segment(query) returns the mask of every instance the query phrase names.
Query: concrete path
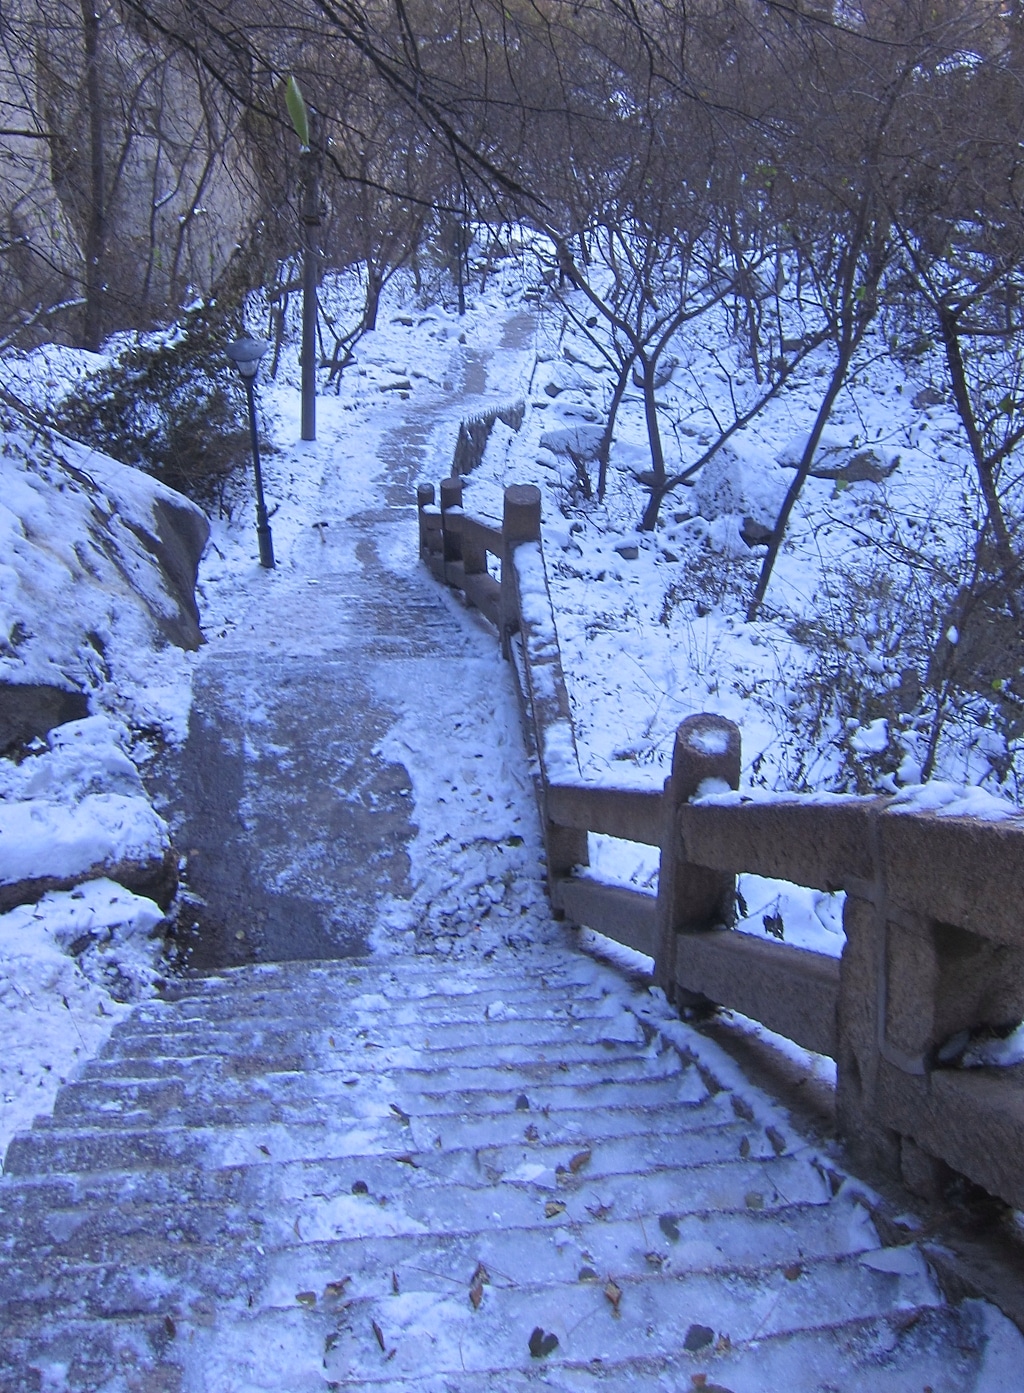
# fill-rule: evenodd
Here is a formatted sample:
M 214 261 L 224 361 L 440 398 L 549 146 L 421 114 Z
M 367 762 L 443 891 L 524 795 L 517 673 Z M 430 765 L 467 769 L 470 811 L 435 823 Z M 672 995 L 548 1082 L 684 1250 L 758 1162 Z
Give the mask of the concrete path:
M 438 468 L 426 451 L 436 424 L 473 411 L 486 390 L 486 363 L 460 348 L 450 368 L 456 395 L 437 393 L 414 407 L 382 440 L 377 467 L 384 471 L 375 506 L 352 515 L 322 515 L 285 572 L 274 574 L 267 600 L 255 604 L 225 639 L 214 639 L 200 655 L 187 746 L 162 769 L 163 812 L 187 858 L 185 882 L 193 898 L 184 926 L 187 964 L 196 969 L 287 959 L 324 959 L 365 953 L 369 933 L 389 897 L 408 895 L 411 787 L 406 769 L 381 757 L 378 742 L 396 720 L 396 711 L 381 694 L 395 689 L 388 666 L 444 657 L 457 663 L 486 641 L 445 599 L 426 573 L 403 574 L 384 565 L 377 550 L 400 528 L 410 540 L 415 526 L 415 483 Z

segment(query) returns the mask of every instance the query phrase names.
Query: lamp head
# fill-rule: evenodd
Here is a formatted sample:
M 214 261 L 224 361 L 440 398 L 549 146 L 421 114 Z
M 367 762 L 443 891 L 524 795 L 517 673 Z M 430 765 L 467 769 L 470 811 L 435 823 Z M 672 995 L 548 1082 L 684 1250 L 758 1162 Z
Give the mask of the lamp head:
M 253 379 L 257 372 L 259 362 L 272 346 L 266 341 L 242 336 L 228 344 L 225 350 L 228 356 L 234 364 L 243 379 Z

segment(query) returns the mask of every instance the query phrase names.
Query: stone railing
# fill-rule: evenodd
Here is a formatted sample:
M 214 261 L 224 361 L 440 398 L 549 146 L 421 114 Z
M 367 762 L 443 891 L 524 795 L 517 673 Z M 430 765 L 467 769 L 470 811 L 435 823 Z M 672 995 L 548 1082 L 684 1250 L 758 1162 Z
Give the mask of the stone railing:
M 462 511 L 462 478 L 442 481 L 438 508 L 431 484 L 418 490 L 421 555 L 436 577 L 461 592 L 495 626 L 514 675 L 534 772 L 552 903 L 565 917 L 652 957 L 656 981 L 679 1003 L 705 1000 L 736 1010 L 797 1043 L 836 1060 L 838 1126 L 854 1149 L 919 1192 L 936 1193 L 948 1166 L 1019 1208 L 1024 1208 L 1024 1068 L 966 1070 L 939 1066 L 938 1051 L 956 1033 L 1024 1018 L 1024 817 L 993 821 L 923 812 L 892 799 L 827 795 L 754 800 L 739 795 L 740 738 L 737 726 L 715 715 L 690 716 L 677 730 L 671 773 L 661 791 L 637 791 L 588 783 L 581 777 L 540 541 L 540 491 L 531 485 L 506 489 L 503 521 L 477 519 Z M 845 890 L 845 949 L 840 959 L 734 931 L 736 874 L 750 872 L 824 890 Z M 586 876 L 590 832 L 658 847 L 661 867 L 656 897 Z M 702 797 L 708 787 L 735 791 Z

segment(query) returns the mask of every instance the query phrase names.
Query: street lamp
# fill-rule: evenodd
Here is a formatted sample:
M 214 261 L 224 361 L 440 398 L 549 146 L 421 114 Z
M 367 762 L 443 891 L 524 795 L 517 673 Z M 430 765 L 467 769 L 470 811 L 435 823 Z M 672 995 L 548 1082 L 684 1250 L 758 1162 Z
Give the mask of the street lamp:
M 247 396 L 257 500 L 257 529 L 260 563 L 265 568 L 273 568 L 275 564 L 271 531 L 264 499 L 256 417 L 254 387 L 259 362 L 272 346 L 267 342 L 246 337 L 242 337 L 227 345 L 226 352 L 241 376 Z

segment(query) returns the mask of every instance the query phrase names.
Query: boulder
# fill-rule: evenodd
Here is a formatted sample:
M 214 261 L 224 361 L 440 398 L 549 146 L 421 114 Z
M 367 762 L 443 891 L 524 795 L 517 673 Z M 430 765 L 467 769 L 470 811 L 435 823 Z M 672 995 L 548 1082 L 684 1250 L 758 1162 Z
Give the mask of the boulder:
M 119 703 L 127 695 L 144 725 L 161 723 L 147 692 L 165 649 L 195 650 L 203 641 L 194 593 L 197 570 L 210 527 L 197 505 L 145 474 L 57 436 L 46 439 L 8 423 L 0 456 L 0 732 L 0 752 L 26 741 L 69 719 L 84 716 L 104 688 L 116 689 Z
M 83 693 L 38 683 L 0 683 L 0 757 L 38 738 L 45 737 L 55 726 L 88 716 L 88 699 Z
M 742 455 L 727 444 L 702 468 L 693 490 L 693 503 L 700 516 L 709 521 L 734 515 L 745 528 L 753 523 L 769 530 L 773 529 L 785 494 L 787 478 L 773 463 L 761 457 Z
M 582 423 L 547 431 L 542 435 L 539 443 L 541 448 L 551 451 L 554 455 L 566 455 L 574 454 L 585 460 L 596 459 L 604 430 L 603 425 Z
M 177 862 L 171 848 L 167 826 L 151 807 L 136 768 L 126 754 L 127 730 L 104 715 L 59 725 L 49 732 L 47 750 L 27 756 L 20 763 L 0 768 L 0 914 L 18 904 L 33 903 L 51 891 L 70 889 L 82 882 L 106 877 L 167 907 L 176 889 Z
M 820 439 L 810 471 L 811 476 L 820 479 L 840 480 L 846 483 L 867 482 L 877 483 L 889 477 L 901 463 L 899 454 L 877 443 L 871 446 L 854 446 L 826 432 Z M 806 432 L 790 440 L 778 456 L 778 462 L 785 467 L 795 469 L 799 467 L 809 436 Z

